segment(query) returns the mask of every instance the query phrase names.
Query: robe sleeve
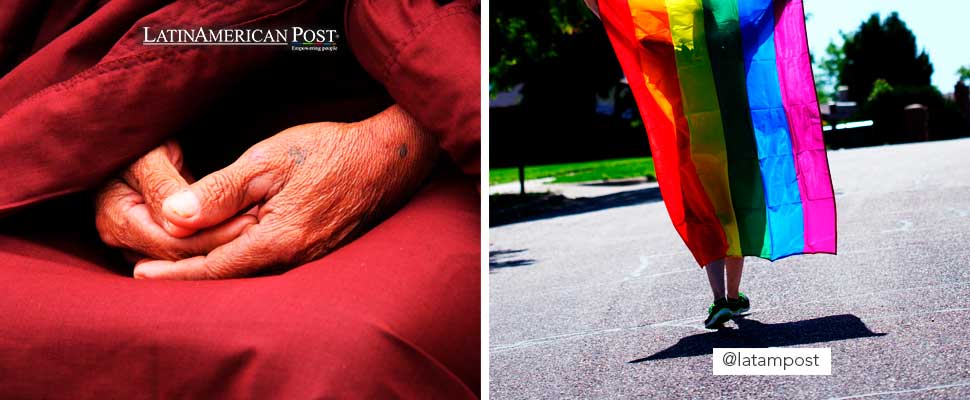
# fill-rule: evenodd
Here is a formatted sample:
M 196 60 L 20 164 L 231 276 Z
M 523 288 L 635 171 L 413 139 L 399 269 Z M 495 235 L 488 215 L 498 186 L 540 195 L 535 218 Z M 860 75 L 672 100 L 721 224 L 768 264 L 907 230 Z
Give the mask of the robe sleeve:
M 150 2 L 112 1 L 94 8 L 93 13 L 77 23 L 22 61 L 17 61 L 29 52 L 23 48 L 7 50 L 0 44 L 0 56 L 18 64 L 0 77 L 0 216 L 46 199 L 95 187 L 124 166 L 183 129 L 220 101 L 220 96 L 276 59 L 279 54 L 268 46 L 240 49 L 235 46 L 144 46 L 140 27 L 229 27 L 254 25 L 281 26 L 304 23 L 339 8 L 338 0 L 309 2 L 296 0 L 247 0 L 207 6 L 191 2 Z M 25 7 L 7 9 L 0 13 L 0 22 L 27 18 L 37 10 Z M 34 42 L 22 33 L 30 30 L 0 29 L 2 35 L 16 31 L 19 39 Z M 66 29 L 55 23 L 51 32 Z
M 390 95 L 426 129 L 436 136 L 440 145 L 468 176 L 480 174 L 480 29 L 479 0 L 456 0 L 443 5 L 433 0 L 348 0 L 346 8 L 347 39 L 353 52 L 366 70 L 385 86 Z

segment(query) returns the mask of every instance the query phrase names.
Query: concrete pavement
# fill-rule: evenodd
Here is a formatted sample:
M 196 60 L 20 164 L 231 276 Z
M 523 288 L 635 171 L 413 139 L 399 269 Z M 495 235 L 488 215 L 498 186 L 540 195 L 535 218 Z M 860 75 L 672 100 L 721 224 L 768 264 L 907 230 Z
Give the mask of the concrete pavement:
M 748 258 L 742 288 L 752 299 L 752 313 L 725 332 L 708 332 L 701 325 L 711 295 L 703 271 L 699 269 L 672 227 L 662 203 L 649 195 L 640 203 L 490 228 L 490 393 L 494 399 L 543 398 L 970 398 L 970 227 L 970 139 L 829 152 L 839 214 L 839 256 L 817 255 L 794 257 L 774 262 Z M 772 346 L 831 347 L 833 375 L 796 377 L 712 376 L 712 347 L 767 347 Z

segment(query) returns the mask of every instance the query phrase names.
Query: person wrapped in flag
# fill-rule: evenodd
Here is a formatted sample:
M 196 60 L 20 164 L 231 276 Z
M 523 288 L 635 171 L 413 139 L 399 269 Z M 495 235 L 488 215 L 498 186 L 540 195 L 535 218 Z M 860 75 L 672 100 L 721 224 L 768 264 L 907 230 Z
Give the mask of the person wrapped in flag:
M 600 17 L 632 90 L 646 128 L 662 196 L 674 226 L 701 267 L 705 268 L 715 301 L 709 308 L 705 327 L 714 328 L 750 308 L 750 300 L 739 290 L 745 255 L 775 260 L 797 254 L 836 253 L 836 211 L 806 37 L 802 0 L 585 0 L 590 9 Z

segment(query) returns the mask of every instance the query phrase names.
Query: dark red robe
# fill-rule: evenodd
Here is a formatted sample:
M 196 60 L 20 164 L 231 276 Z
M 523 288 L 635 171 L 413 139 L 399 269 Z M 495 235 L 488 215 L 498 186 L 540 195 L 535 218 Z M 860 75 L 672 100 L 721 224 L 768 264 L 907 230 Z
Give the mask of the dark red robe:
M 477 1 L 454 1 L 442 6 L 433 0 L 269 1 L 248 0 L 210 3 L 130 0 L 37 2 L 16 0 L 0 6 L 0 216 L 0 393 L 3 397 L 110 398 L 301 398 L 326 396 L 444 398 L 475 397 L 479 392 L 480 337 L 479 196 L 475 188 L 479 166 L 479 21 Z M 397 213 L 352 243 L 321 259 L 277 276 L 208 282 L 134 281 L 116 252 L 101 245 L 94 230 L 90 191 L 166 138 L 175 137 L 184 145 L 189 166 L 198 176 L 226 165 L 256 141 L 288 127 L 307 122 L 360 120 L 376 113 L 396 102 L 439 138 L 445 160 L 427 184 Z M 142 46 L 142 27 L 334 27 L 341 32 L 337 53 L 291 52 L 276 47 Z

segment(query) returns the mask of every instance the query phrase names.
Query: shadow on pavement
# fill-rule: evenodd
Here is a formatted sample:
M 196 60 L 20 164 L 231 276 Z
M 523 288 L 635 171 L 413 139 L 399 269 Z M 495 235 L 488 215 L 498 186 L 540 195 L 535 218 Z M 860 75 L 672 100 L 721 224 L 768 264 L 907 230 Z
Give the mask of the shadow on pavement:
M 489 270 L 505 268 L 533 265 L 536 261 L 532 259 L 522 258 L 523 253 L 527 250 L 521 249 L 517 250 L 489 250 Z
M 510 201 L 515 195 L 496 195 L 490 196 L 490 226 L 494 227 L 516 223 L 598 211 L 611 208 L 635 205 L 662 200 L 658 186 L 644 189 L 634 190 L 597 197 L 572 199 L 559 195 L 531 196 L 525 201 L 518 203 Z
M 800 321 L 776 324 L 766 324 L 742 317 L 735 319 L 738 329 L 726 329 L 685 337 L 672 346 L 648 357 L 630 361 L 631 364 L 673 358 L 699 356 L 713 353 L 713 348 L 755 348 L 787 346 L 881 336 L 887 333 L 875 333 L 868 329 L 860 319 L 854 315 L 844 314 Z

